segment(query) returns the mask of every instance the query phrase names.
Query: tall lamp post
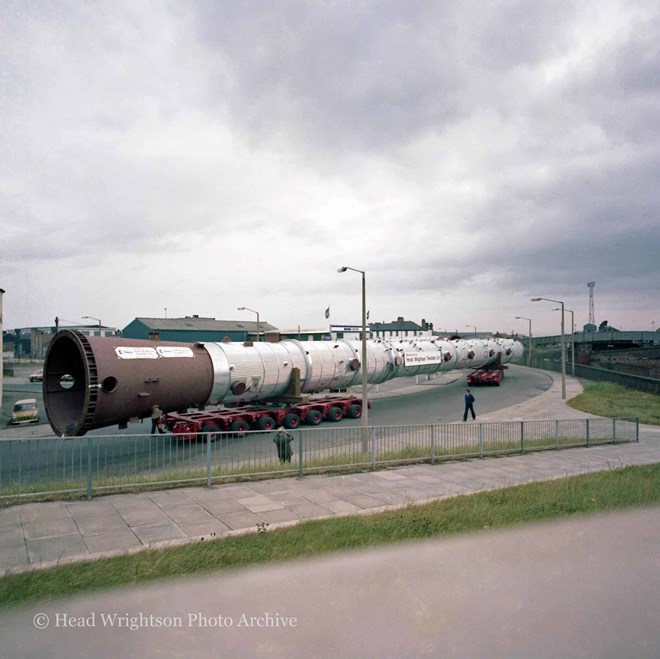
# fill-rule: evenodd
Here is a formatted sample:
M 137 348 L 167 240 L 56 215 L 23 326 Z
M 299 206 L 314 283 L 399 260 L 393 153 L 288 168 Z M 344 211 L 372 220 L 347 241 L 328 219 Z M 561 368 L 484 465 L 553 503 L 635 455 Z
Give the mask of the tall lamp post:
M 260 340 L 260 327 L 259 312 L 249 308 L 245 307 L 238 307 L 237 310 L 246 310 L 256 314 L 257 337 L 257 342 L 261 341 Z
M 471 325 L 469 324 L 465 326 L 468 327 L 473 327 L 474 329 L 474 333 L 476 336 L 477 331 L 477 327 L 475 325 Z
M 532 367 L 531 366 L 532 346 L 532 322 L 531 318 L 518 316 L 514 319 L 525 319 L 529 321 L 528 344 L 528 366 Z
M 541 297 L 532 298 L 531 301 L 535 302 L 544 300 L 556 303 L 561 305 L 561 362 L 562 384 L 562 399 L 566 399 L 566 370 L 565 347 L 565 325 L 564 302 L 557 300 Z
M 362 405 L 361 424 L 363 429 L 362 438 L 362 449 L 365 454 L 368 450 L 368 401 L 367 386 L 368 380 L 367 357 L 367 342 L 366 309 L 366 284 L 365 271 L 345 266 L 338 268 L 339 274 L 348 270 L 360 273 L 362 278 L 362 357 L 361 361 L 362 377 Z
M 574 311 L 565 308 L 565 311 L 571 314 L 571 346 L 572 376 L 575 377 L 575 332 L 574 315 Z M 552 310 L 560 310 L 558 307 Z

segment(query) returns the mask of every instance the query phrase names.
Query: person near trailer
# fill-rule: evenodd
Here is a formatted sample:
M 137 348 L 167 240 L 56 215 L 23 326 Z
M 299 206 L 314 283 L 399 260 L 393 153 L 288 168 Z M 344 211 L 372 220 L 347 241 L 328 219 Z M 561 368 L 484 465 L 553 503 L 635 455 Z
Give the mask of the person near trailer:
M 163 416 L 163 412 L 157 404 L 152 407 L 151 422 L 152 423 L 151 430 L 151 434 L 155 434 L 157 430 L 161 434 L 165 434 L 161 420 Z
M 465 408 L 463 417 L 463 421 L 466 422 L 468 417 L 468 413 L 471 413 L 473 421 L 476 417 L 473 405 L 475 401 L 474 397 L 471 393 L 469 389 L 466 389 L 465 394 Z
M 285 428 L 282 425 L 278 430 L 273 440 L 276 446 L 278 457 L 281 463 L 291 462 L 292 451 L 291 444 L 293 438 L 290 434 L 286 432 Z

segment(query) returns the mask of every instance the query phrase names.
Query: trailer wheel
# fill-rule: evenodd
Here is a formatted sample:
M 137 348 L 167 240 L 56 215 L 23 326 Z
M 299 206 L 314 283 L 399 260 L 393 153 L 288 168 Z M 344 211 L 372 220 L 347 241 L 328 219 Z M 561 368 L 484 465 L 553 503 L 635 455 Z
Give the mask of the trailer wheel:
M 269 416 L 265 416 L 258 419 L 257 424 L 257 428 L 260 430 L 269 431 L 274 429 L 276 424 L 274 419 Z
M 284 417 L 283 424 L 286 429 L 294 429 L 299 427 L 300 423 L 300 415 L 293 413 L 289 413 Z
M 347 413 L 347 417 L 356 419 L 362 417 L 362 406 L 358 404 L 351 404 L 348 408 Z
M 202 432 L 205 433 L 201 436 L 202 442 L 212 442 L 216 441 L 217 437 L 216 433 L 219 433 L 219 428 L 214 424 L 205 424 L 202 428 Z
M 327 420 L 333 422 L 337 422 L 341 420 L 344 416 L 342 408 L 336 407 L 331 407 L 328 411 L 327 416 Z
M 232 422 L 230 427 L 231 431 L 237 434 L 237 436 L 243 436 L 249 429 L 249 425 L 244 421 L 240 420 L 236 420 Z
M 306 423 L 309 425 L 315 426 L 321 423 L 322 419 L 322 413 L 318 410 L 314 409 L 309 411 L 306 417 Z

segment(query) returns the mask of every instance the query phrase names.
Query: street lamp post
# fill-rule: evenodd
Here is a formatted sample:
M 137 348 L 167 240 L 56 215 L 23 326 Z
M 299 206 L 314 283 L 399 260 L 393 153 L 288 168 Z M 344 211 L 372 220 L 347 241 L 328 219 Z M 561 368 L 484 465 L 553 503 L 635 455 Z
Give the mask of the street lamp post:
M 90 319 L 95 320 L 98 322 L 99 326 L 99 328 L 102 326 L 101 319 L 90 316 L 82 316 L 83 319 Z
M 561 362 L 562 384 L 562 399 L 566 399 L 566 370 L 565 347 L 565 325 L 564 302 L 557 300 L 541 297 L 532 298 L 531 301 L 535 302 L 543 300 L 553 302 L 561 305 Z
M 365 454 L 368 450 L 368 399 L 367 386 L 368 380 L 367 357 L 367 342 L 366 309 L 366 282 L 365 271 L 345 266 L 338 268 L 339 274 L 348 270 L 360 273 L 362 278 L 362 357 L 361 361 L 362 377 L 362 406 L 361 423 L 363 431 L 362 436 L 362 449 Z
M 531 318 L 518 316 L 514 319 L 525 319 L 529 321 L 528 344 L 528 366 L 532 367 L 531 366 L 532 346 L 532 322 Z
M 466 327 L 473 327 L 474 329 L 474 333 L 476 336 L 477 331 L 477 327 L 474 325 L 467 324 Z
M 575 332 L 574 315 L 574 311 L 567 309 L 565 311 L 571 314 L 571 348 L 572 376 L 575 377 Z M 559 310 L 559 308 L 556 308 L 552 310 Z
M 238 307 L 238 310 L 246 310 L 256 314 L 257 337 L 257 342 L 261 341 L 260 340 L 260 327 L 259 312 L 249 308 L 245 307 Z

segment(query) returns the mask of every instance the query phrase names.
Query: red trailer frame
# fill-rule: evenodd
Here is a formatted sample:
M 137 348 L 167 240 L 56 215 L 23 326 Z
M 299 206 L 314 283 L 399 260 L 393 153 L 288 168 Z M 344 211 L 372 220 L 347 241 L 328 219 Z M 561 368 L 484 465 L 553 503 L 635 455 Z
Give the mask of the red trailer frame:
M 503 378 L 504 373 L 502 369 L 491 369 L 485 368 L 483 369 L 478 369 L 467 375 L 467 383 L 471 386 L 479 386 L 483 385 L 492 386 L 499 386 Z
M 337 422 L 347 417 L 356 419 L 362 417 L 362 399 L 357 397 L 344 397 L 326 396 L 292 404 L 276 404 L 259 406 L 251 405 L 232 407 L 223 407 L 185 412 L 169 413 L 163 416 L 162 422 L 168 430 L 182 440 L 195 440 L 199 433 L 231 432 L 236 433 L 244 433 L 250 430 L 270 431 L 282 426 L 288 429 L 296 429 L 303 423 L 314 427 L 324 421 Z

